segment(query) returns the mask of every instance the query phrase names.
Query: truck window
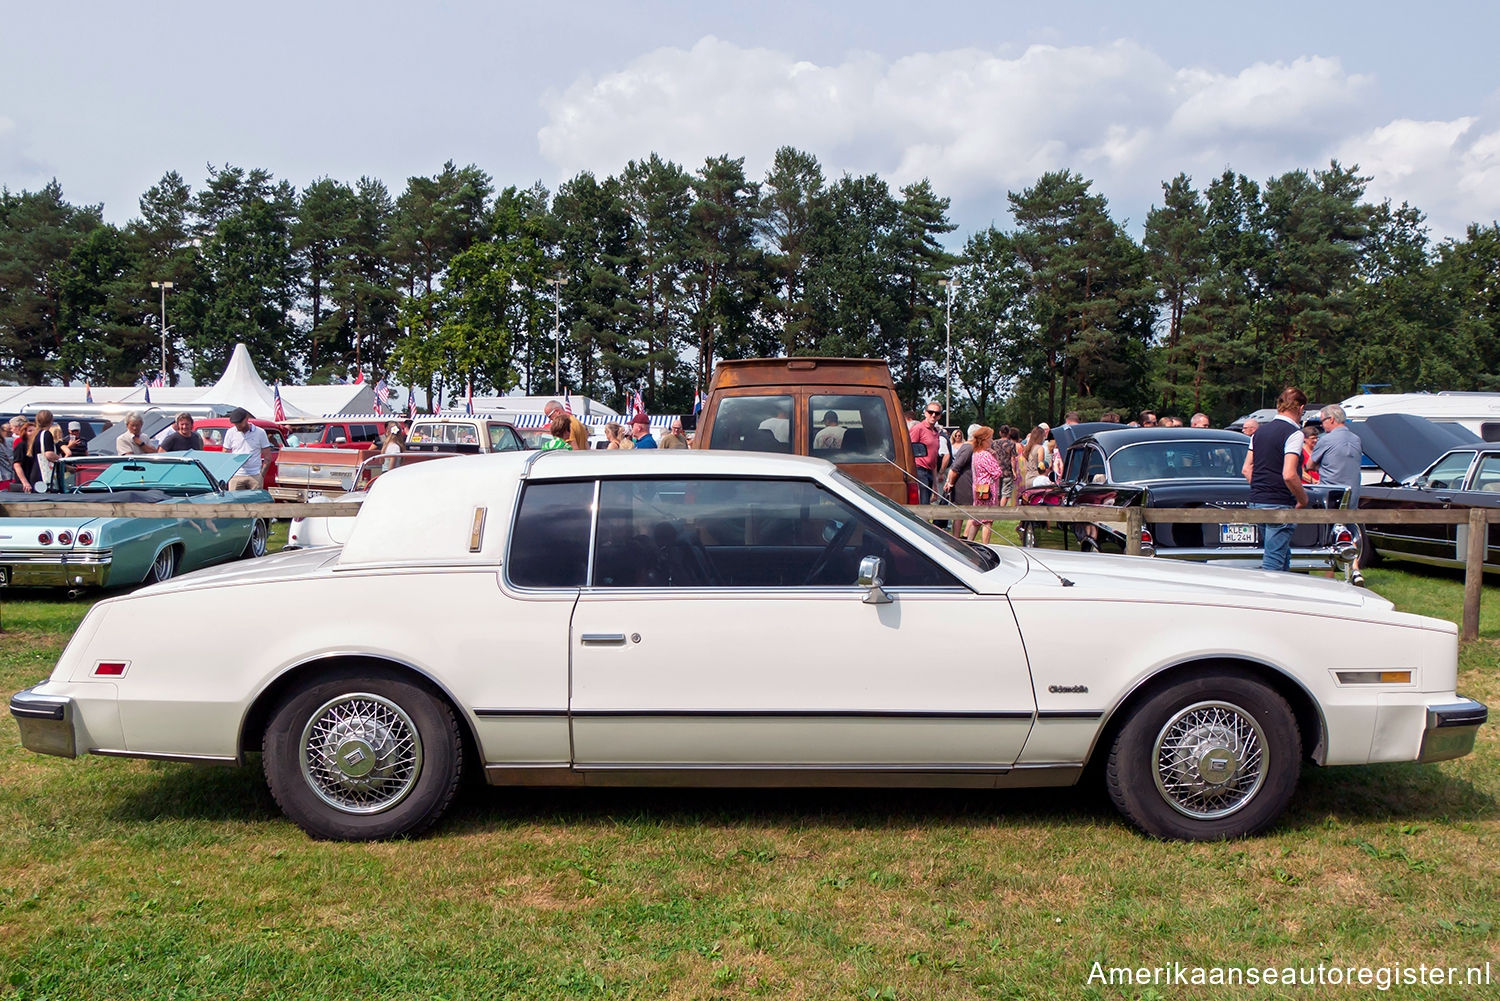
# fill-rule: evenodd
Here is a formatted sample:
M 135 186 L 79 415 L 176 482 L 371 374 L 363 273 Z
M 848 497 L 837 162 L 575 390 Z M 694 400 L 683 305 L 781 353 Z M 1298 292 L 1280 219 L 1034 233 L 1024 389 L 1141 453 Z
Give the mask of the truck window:
M 878 463 L 895 460 L 894 445 L 885 397 L 868 394 L 831 394 L 810 396 L 807 418 L 810 440 L 808 454 L 838 463 Z
M 788 395 L 767 395 L 763 396 L 726 396 L 721 399 L 714 421 L 709 448 L 717 450 L 740 450 L 792 454 L 791 433 L 792 397 Z

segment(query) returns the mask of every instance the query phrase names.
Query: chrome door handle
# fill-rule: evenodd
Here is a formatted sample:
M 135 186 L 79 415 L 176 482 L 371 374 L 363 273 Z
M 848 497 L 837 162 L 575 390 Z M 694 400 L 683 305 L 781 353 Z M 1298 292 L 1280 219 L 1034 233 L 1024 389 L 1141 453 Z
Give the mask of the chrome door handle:
M 581 635 L 581 644 L 586 645 L 624 645 L 627 637 L 622 633 L 587 633 Z

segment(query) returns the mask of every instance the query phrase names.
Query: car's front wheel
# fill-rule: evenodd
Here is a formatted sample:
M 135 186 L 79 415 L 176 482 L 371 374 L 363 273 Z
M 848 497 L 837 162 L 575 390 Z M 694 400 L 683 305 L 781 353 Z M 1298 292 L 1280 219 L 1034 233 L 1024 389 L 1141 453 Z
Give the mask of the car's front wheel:
M 336 840 L 373 840 L 420 833 L 432 825 L 452 802 L 462 771 L 462 749 L 458 724 L 449 706 L 426 688 L 402 676 L 380 672 L 345 671 L 325 677 L 290 696 L 273 714 L 263 740 L 263 765 L 271 792 L 287 816 L 312 836 Z
M 1106 776 L 1109 793 L 1117 808 L 1142 831 L 1162 838 L 1200 840 L 1244 837 L 1266 828 L 1283 812 L 1295 789 L 1301 766 L 1301 738 L 1291 709 L 1283 697 L 1247 673 L 1220 670 L 1188 678 L 1158 692 L 1136 707 L 1120 729 L 1109 755 Z

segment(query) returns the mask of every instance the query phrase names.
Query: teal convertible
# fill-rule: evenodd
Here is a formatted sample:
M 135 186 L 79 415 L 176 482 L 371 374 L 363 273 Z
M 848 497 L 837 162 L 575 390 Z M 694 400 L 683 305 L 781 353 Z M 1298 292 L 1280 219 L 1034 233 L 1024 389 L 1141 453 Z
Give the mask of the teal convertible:
M 17 508 L 63 502 L 155 504 L 160 503 L 217 504 L 269 502 L 267 490 L 228 490 L 227 483 L 248 457 L 242 454 L 197 451 L 141 456 L 100 456 L 61 460 L 54 469 L 49 492 L 0 495 L 11 517 L 0 518 L 0 586 L 87 588 L 161 582 L 180 573 L 243 557 L 265 554 L 269 527 L 267 520 L 252 518 L 190 518 L 53 516 L 17 517 Z

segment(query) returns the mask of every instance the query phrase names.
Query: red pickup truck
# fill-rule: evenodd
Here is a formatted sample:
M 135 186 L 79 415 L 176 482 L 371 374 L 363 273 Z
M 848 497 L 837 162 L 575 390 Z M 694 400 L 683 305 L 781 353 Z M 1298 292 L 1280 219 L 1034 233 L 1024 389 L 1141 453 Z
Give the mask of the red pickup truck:
M 379 448 L 379 444 L 387 422 L 372 418 L 361 418 L 343 419 L 335 417 L 313 420 L 296 420 L 287 422 L 288 435 L 295 438 L 294 446 L 304 448 L 336 448 L 366 451 Z

